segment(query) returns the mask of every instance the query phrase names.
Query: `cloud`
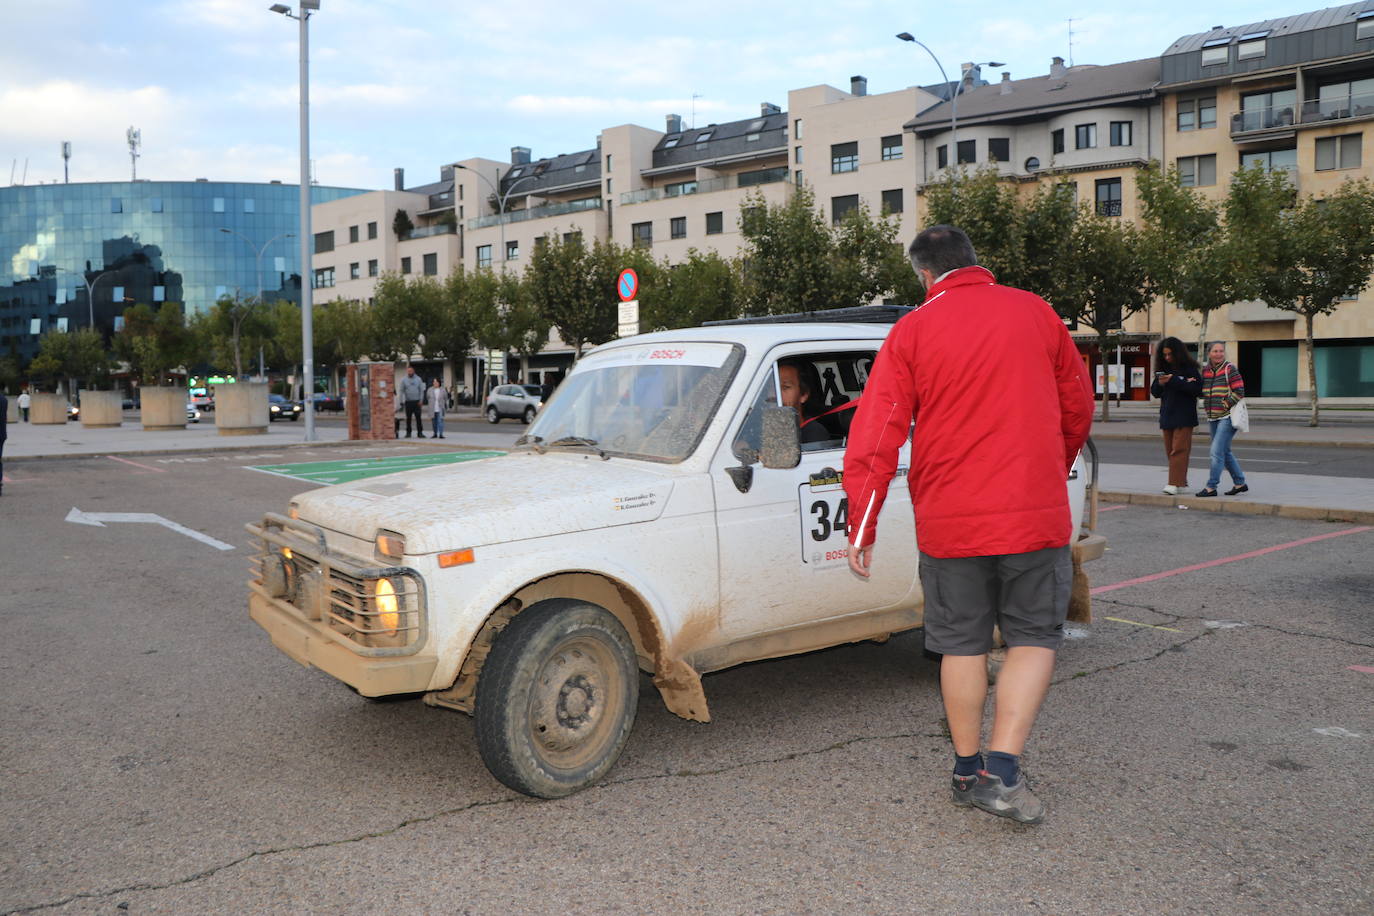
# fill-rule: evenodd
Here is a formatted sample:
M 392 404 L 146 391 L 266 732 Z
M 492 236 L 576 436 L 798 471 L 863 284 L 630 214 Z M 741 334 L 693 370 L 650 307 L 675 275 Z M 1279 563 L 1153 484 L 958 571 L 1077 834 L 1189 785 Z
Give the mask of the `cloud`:
M 121 137 L 129 125 L 157 127 L 176 120 L 180 108 L 166 87 L 148 86 L 125 90 L 106 88 L 68 81 L 51 81 L 30 87 L 11 87 L 0 91 L 0 123 L 4 124 L 7 136 L 17 140 L 49 140 L 53 138 L 80 140 L 105 139 L 117 133 Z

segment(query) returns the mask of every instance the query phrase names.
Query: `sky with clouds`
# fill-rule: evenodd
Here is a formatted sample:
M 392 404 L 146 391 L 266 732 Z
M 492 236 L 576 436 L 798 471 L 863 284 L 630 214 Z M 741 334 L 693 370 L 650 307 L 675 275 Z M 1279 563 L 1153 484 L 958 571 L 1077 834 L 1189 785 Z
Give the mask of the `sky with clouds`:
M 512 145 L 530 146 L 535 158 L 591 148 L 600 129 L 630 122 L 662 130 L 667 112 L 701 124 L 748 118 L 764 100 L 786 106 L 788 90 L 825 82 L 846 89 L 850 75 L 867 75 L 873 94 L 941 80 L 935 63 L 916 46 L 893 37 L 907 30 L 931 48 L 951 75 L 966 60 L 1000 60 L 1016 79 L 1046 73 L 1052 56 L 1070 57 L 1068 19 L 1072 18 L 1074 64 L 1105 64 L 1157 55 L 1181 35 L 1304 12 L 1319 4 L 1219 1 L 1206 8 L 1180 0 L 1160 0 L 1152 5 L 1054 0 L 1037 4 L 987 0 L 976 7 L 927 2 L 732 2 L 704 0 L 688 3 L 533 0 L 506 4 L 440 0 L 326 0 L 310 22 L 312 159 L 321 184 L 372 188 L 391 187 L 393 167 L 405 167 L 408 185 L 436 179 L 439 164 L 473 156 L 505 160 Z M 62 180 L 61 141 L 72 141 L 71 181 L 125 180 L 131 172 L 124 131 L 134 125 L 143 133 L 139 177 L 172 180 L 294 181 L 298 174 L 298 31 L 296 23 L 268 10 L 269 0 L 6 0 L 0 43 L 0 164 L 28 184 Z

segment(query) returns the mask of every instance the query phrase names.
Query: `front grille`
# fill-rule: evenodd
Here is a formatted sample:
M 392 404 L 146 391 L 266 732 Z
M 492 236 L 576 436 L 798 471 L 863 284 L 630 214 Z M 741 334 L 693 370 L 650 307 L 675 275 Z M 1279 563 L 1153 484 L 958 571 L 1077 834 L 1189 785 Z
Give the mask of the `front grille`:
M 254 578 L 250 587 L 267 597 L 290 604 L 306 620 L 319 622 L 320 632 L 365 656 L 412 655 L 422 647 L 426 638 L 426 593 L 421 575 L 407 567 L 379 567 L 327 548 L 323 532 L 317 527 L 270 513 L 261 526 L 248 525 L 248 530 L 258 538 L 258 548 L 252 559 Z

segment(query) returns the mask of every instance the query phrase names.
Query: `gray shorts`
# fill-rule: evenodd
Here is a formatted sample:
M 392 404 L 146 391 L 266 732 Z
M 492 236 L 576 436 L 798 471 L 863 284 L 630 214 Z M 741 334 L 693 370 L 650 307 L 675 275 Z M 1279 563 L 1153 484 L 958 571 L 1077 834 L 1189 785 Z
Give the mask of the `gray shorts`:
M 925 601 L 924 619 L 926 648 L 931 651 L 955 656 L 972 656 L 986 653 L 992 648 L 994 624 L 999 628 L 1007 646 L 1035 646 L 1058 650 L 1063 640 L 1063 630 L 1072 586 L 1072 560 L 1069 546 L 1018 554 L 961 558 L 936 558 L 920 553 L 919 570 Z

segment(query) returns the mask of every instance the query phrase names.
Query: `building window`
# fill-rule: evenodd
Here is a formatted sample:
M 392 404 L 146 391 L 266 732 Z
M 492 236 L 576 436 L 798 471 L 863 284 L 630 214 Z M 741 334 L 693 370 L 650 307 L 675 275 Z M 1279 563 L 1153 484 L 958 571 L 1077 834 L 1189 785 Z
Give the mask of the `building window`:
M 794 119 L 793 140 L 799 140 L 803 139 L 803 124 L 802 119 Z
M 1179 99 L 1176 120 L 1177 130 L 1181 132 L 1201 129 L 1214 128 L 1216 124 L 1216 100 L 1214 96 Z
M 1065 130 L 1061 128 L 1051 132 L 1052 154 L 1059 154 L 1065 152 Z
M 670 149 L 676 146 L 680 142 L 681 138 L 680 136 L 674 136 L 666 139 L 663 144 L 663 149 Z
M 360 226 L 349 226 L 349 243 L 357 243 L 360 239 Z
M 165 297 L 166 287 L 162 285 L 155 285 L 153 288 L 153 302 L 161 302 L 165 301 Z
M 687 233 L 686 225 L 687 221 L 687 217 L 676 217 L 670 219 L 670 237 L 674 239 L 685 238 Z
M 255 205 L 255 199 L 251 198 L 245 198 L 242 203 L 243 209 L 243 213 L 247 214 L 256 212 Z
M 360 262 L 352 262 L 349 266 L 349 276 L 350 280 L 355 280 L 360 279 L 361 275 Z
M 1297 151 L 1295 147 L 1267 151 L 1241 154 L 1241 168 L 1259 167 L 1269 171 L 1286 171 L 1291 174 L 1297 171 Z
M 745 138 L 746 143 L 751 143 L 759 141 L 761 137 L 761 133 L 748 133 Z
M 1316 139 L 1316 170 L 1350 169 L 1360 167 L 1362 163 L 1361 151 L 1362 137 L 1361 133 L 1341 136 Z
M 409 257 L 403 257 L 400 262 L 402 274 L 410 274 L 412 271 L 412 259 Z
M 1201 186 L 1211 186 L 1216 184 L 1216 154 L 1195 157 L 1180 157 L 1177 161 L 1178 171 L 1180 184 L 1186 187 Z
M 1374 10 L 1368 10 L 1358 14 L 1357 18 L 1356 33 L 1356 40 L 1361 40 L 1374 38 Z
M 316 233 L 314 237 L 314 253 L 326 253 L 334 250 L 334 233 L 331 231 Z
M 163 199 L 159 197 L 153 197 L 150 202 L 150 210 L 154 213 L 160 213 L 164 212 L 163 205 Z
M 605 157 L 605 168 L 607 172 L 612 172 L 612 154 L 607 154 Z
M 885 213 L 896 214 L 900 214 L 904 212 L 903 190 L 899 188 L 898 189 L 886 190 L 881 192 L 881 198 L 882 208 Z
M 1097 145 L 1096 123 L 1088 124 L 1076 125 L 1075 130 L 1075 148 L 1080 149 L 1095 148 Z
M 111 299 L 112 303 L 122 303 L 125 299 L 125 288 L 122 286 L 116 286 L 112 288 Z
M 221 197 L 216 197 L 212 199 L 212 212 L 221 213 L 225 212 L 225 198 Z
M 367 237 L 369 240 L 373 240 L 377 238 L 378 226 L 377 222 L 369 222 L 367 225 Z
M 1352 117 L 1352 113 L 1360 115 L 1367 114 L 1374 105 L 1374 76 L 1361 79 L 1321 85 L 1318 90 L 1317 104 L 1319 117 L 1323 119 Z M 1310 115 L 1310 102 L 1304 105 L 1304 111 Z
M 993 161 L 998 162 L 1008 162 L 1010 159 L 1010 142 L 1009 138 L 990 138 L 988 141 L 988 158 Z
M 671 197 L 695 193 L 697 192 L 697 182 L 694 180 L 665 185 L 664 190 L 664 196 Z
M 937 168 L 942 169 L 948 167 L 948 149 L 947 145 L 939 145 L 936 150 L 937 156 Z
M 507 241 L 505 245 L 505 261 L 519 260 L 520 255 L 520 249 L 518 241 Z M 436 271 L 437 274 L 437 266 Z
M 1229 60 L 1229 46 L 1231 41 L 1230 37 L 1207 40 L 1202 44 L 1201 57 L 1201 66 L 1205 67 L 1226 64 Z
M 123 213 L 122 200 L 118 198 L 111 198 L 110 211 L 112 213 Z
M 831 145 L 832 174 L 856 171 L 858 165 L 857 142 L 853 141 Z
M 367 275 L 370 277 L 377 277 L 379 274 L 379 265 L 377 259 L 370 259 L 367 263 Z
M 606 178 L 606 194 L 608 195 L 612 194 L 613 178 Z
M 1278 90 L 1253 93 L 1242 96 L 1239 117 L 1239 131 L 1249 131 L 1290 126 L 1295 123 L 1295 110 L 1297 98 L 1295 89 Z
M 886 161 L 903 159 L 903 136 L 899 134 L 881 137 L 881 159 Z
M 422 255 L 422 270 L 424 275 L 429 276 L 437 276 L 438 272 L 437 253 L 428 253 Z M 508 250 L 511 245 L 518 245 L 518 243 L 508 243 Z
M 641 222 L 632 224 L 631 230 L 632 238 L 632 245 L 635 247 L 652 247 L 652 222 Z
M 713 130 L 705 130 L 696 136 L 695 141 L 695 148 L 698 150 L 704 150 L 713 133 Z
M 492 245 L 486 245 L 478 246 L 476 250 L 477 264 L 478 268 L 489 268 L 492 263 Z
M 1237 46 L 1237 60 L 1243 60 L 1262 58 L 1266 53 L 1266 37 L 1269 33 L 1269 29 L 1240 36 Z
M 799 187 L 803 186 L 803 170 L 797 169 L 794 173 L 795 185 Z
M 803 162 L 803 149 L 800 145 L 794 148 L 794 159 L 795 163 L 800 164 Z
M 1024 170 L 1029 173 L 1039 170 L 1041 164 L 1038 157 L 1033 156 L 1027 158 L 1024 163 Z
M 1109 141 L 1111 146 L 1132 146 L 1132 121 L 1111 121 L 1109 127 Z
M 1122 215 L 1122 182 L 1120 178 L 1096 180 L 1096 209 L 1098 214 L 1102 216 L 1116 217 Z
M 723 231 L 723 212 L 718 211 L 705 214 L 705 235 L 721 234 Z
M 957 141 L 957 161 L 962 164 L 967 163 L 976 163 L 976 141 L 972 140 Z
M 334 267 L 325 267 L 314 270 L 313 288 L 331 288 L 335 286 Z
M 847 214 L 858 209 L 859 205 L 859 196 L 855 194 L 832 197 L 832 224 L 840 225 Z

